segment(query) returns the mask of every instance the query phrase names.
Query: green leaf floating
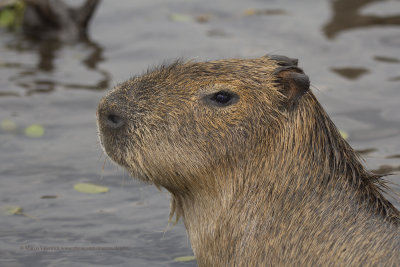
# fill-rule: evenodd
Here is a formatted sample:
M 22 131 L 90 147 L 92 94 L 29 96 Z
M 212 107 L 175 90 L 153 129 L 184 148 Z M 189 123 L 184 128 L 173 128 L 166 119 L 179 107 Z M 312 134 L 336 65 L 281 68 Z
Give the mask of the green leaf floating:
M 177 22 L 185 22 L 193 20 L 191 19 L 193 18 L 188 15 L 176 13 L 172 14 L 171 14 L 168 16 L 170 20 Z
M 184 262 L 193 261 L 195 260 L 195 256 L 184 256 L 180 257 L 177 257 L 172 260 L 175 262 Z
M 23 210 L 24 209 L 20 206 L 10 206 L 6 207 L 6 213 L 10 215 L 21 215 Z
M 0 13 L 0 27 L 9 27 L 13 25 L 15 21 L 15 12 L 12 10 L 11 10 L 5 9 L 7 10 L 2 10 Z
M 1 121 L 0 126 L 3 131 L 9 132 L 13 132 L 17 130 L 17 126 L 15 122 L 11 120 L 6 119 Z
M 74 185 L 74 189 L 79 192 L 83 193 L 96 194 L 108 192 L 110 190 L 106 187 L 88 183 L 79 183 Z
M 41 137 L 44 133 L 45 132 L 43 127 L 41 125 L 35 124 L 33 124 L 24 129 L 25 135 L 29 136 L 27 137 L 37 138 Z
M 14 0 L 2 1 L 0 0 L 0 27 L 14 28 L 19 26 L 22 24 L 23 14 L 24 12 L 25 2 L 20 0 Z
M 39 219 L 31 215 L 27 214 L 23 212 L 23 208 L 20 206 L 7 206 L 6 205 L 5 210 L 8 215 L 20 215 L 36 220 L 38 220 Z

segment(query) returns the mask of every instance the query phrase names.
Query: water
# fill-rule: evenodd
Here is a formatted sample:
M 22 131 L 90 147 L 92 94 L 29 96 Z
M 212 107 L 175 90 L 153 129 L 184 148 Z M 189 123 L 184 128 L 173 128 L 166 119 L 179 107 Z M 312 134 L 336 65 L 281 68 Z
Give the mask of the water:
M 173 261 L 174 257 L 193 255 L 182 223 L 168 230 L 169 197 L 167 193 L 133 180 L 120 168 L 106 161 L 97 139 L 95 112 L 99 98 L 112 86 L 165 60 L 180 57 L 199 60 L 239 57 L 257 57 L 269 53 L 299 58 L 300 65 L 310 77 L 313 91 L 339 128 L 349 133 L 349 142 L 355 149 L 363 151 L 368 169 L 395 172 L 388 180 L 400 183 L 400 43 L 400 1 L 334 1 L 259 1 L 209 1 L 181 0 L 135 1 L 102 1 L 91 24 L 90 31 L 90 42 L 71 45 L 55 43 L 32 43 L 19 34 L 0 29 L 0 119 L 15 122 L 17 129 L 13 131 L 0 130 L 0 266 L 195 266 L 195 262 L 177 263 Z M 73 186 L 80 182 L 89 182 L 107 186 L 111 192 L 99 195 L 89 195 L 74 191 Z M 44 126 L 45 132 L 41 138 L 26 137 L 23 130 L 31 124 Z M 8 215 L 4 210 L 10 206 L 21 206 L 25 215 Z M 395 191 L 400 192 L 399 187 L 392 185 Z

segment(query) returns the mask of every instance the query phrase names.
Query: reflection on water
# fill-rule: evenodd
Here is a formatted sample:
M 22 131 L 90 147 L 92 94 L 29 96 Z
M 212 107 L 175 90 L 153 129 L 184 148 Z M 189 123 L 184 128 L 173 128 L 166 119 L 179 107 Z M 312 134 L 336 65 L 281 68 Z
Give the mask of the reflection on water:
M 338 33 L 349 30 L 357 28 L 363 28 L 373 26 L 377 26 L 400 25 L 400 15 L 386 16 L 364 15 L 360 14 L 360 10 L 364 7 L 369 4 L 380 2 L 385 2 L 385 0 L 333 0 L 331 4 L 332 4 L 333 17 L 323 28 L 325 35 L 330 39 L 335 38 Z
M 24 0 L 25 5 L 24 10 L 24 16 L 22 26 L 24 33 L 34 39 L 41 40 L 57 40 L 70 43 L 86 39 L 87 35 L 87 28 L 92 17 L 99 3 L 99 0 L 86 0 L 81 6 L 75 7 L 71 7 L 60 0 L 44 0 L 40 1 L 36 0 Z
M 90 39 L 87 33 L 87 28 L 100 0 L 86 0 L 80 7 L 70 7 L 61 1 L 25 1 L 26 5 L 22 27 L 15 29 L 15 38 L 11 37 L 12 33 L 1 33 L 12 38 L 2 44 L 5 49 L 4 54 L 0 63 L 0 68 L 9 69 L 8 80 L 19 87 L 25 89 L 27 95 L 38 93 L 48 93 L 53 91 L 58 87 L 64 88 L 98 90 L 107 89 L 110 77 L 107 71 L 98 68 L 98 64 L 103 60 L 103 50 L 101 46 Z M 18 92 L 2 91 L 0 96 L 19 96 Z M 35 54 L 38 61 L 32 65 L 32 58 Z M 82 83 L 87 78 L 88 83 Z
M 400 160 L 400 154 L 395 154 L 397 155 L 391 155 L 386 157 L 386 158 L 391 159 L 399 158 Z
M 103 90 L 109 87 L 110 76 L 108 72 L 98 67 L 98 64 L 104 59 L 102 47 L 95 42 L 88 40 L 82 41 L 78 43 L 65 45 L 58 41 L 51 40 L 45 41 L 37 41 L 29 40 L 21 37 L 10 42 L 5 46 L 9 52 L 13 52 L 16 54 L 37 54 L 37 63 L 33 64 L 22 62 L 14 57 L 10 56 L 1 64 L 0 68 L 17 69 L 8 79 L 19 87 L 25 89 L 27 95 L 38 93 L 48 93 L 53 91 L 58 87 L 69 89 Z M 0 96 L 15 96 L 20 94 L 16 92 L 1 92 Z M 86 75 L 92 78 L 88 83 L 81 83 L 80 81 L 85 80 Z
M 387 175 L 395 173 L 400 171 L 400 166 L 383 165 L 378 168 L 379 169 L 372 170 L 373 173 L 381 175 Z
M 382 113 L 380 110 L 372 109 L 361 109 L 361 110 L 349 112 L 345 112 L 341 113 L 342 116 L 353 119 L 355 121 L 362 123 L 366 125 L 373 125 L 372 122 L 379 121 L 379 126 L 370 127 L 368 130 L 362 129 L 353 131 L 353 134 L 357 136 L 357 139 L 361 140 L 376 139 L 383 139 L 392 137 L 396 137 L 400 135 L 400 122 L 385 119 L 382 115 Z
M 332 68 L 332 71 L 348 79 L 353 80 L 357 79 L 363 75 L 368 73 L 369 71 L 368 69 L 362 68 L 347 67 L 345 68 Z
M 376 56 L 375 55 L 374 60 L 382 62 L 391 63 L 400 63 L 400 59 L 394 57 L 380 56 Z
M 366 148 L 368 149 L 356 150 L 356 152 L 360 155 L 366 155 L 377 151 L 377 149 L 375 148 Z

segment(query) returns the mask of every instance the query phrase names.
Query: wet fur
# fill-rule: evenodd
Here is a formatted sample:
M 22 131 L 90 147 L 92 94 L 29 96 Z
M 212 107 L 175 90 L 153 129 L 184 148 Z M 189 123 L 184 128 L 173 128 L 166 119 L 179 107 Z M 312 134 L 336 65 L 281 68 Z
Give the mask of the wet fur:
M 119 85 L 106 96 L 99 105 L 99 127 L 103 146 L 112 159 L 129 170 L 134 177 L 167 189 L 172 195 L 171 216 L 182 217 L 188 232 L 199 266 L 309 266 L 313 265 L 336 266 L 399 266 L 400 259 L 399 212 L 382 196 L 383 180 L 365 169 L 354 151 L 341 136 L 310 90 L 303 92 L 293 99 L 275 72 L 281 63 L 271 56 L 248 60 L 222 60 L 210 62 L 178 62 L 152 70 Z M 240 96 L 238 103 L 224 108 L 211 107 L 202 101 L 203 96 L 223 89 L 235 92 Z M 111 111 L 117 113 L 129 123 L 122 129 L 111 130 L 104 126 L 102 115 Z

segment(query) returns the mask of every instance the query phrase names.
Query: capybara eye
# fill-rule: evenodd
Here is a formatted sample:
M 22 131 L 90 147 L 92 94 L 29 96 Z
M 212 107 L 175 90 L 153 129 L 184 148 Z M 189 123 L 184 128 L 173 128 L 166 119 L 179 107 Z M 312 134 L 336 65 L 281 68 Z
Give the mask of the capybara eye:
M 213 105 L 215 106 L 222 107 L 230 105 L 236 102 L 237 102 L 238 96 L 235 94 L 230 92 L 224 91 L 220 91 L 213 94 L 207 96 L 206 99 L 208 103 Z
M 229 102 L 231 99 L 231 98 L 230 94 L 229 94 L 225 92 L 218 92 L 220 93 L 216 93 L 213 97 L 212 100 L 217 102 L 221 104 L 225 104 Z

